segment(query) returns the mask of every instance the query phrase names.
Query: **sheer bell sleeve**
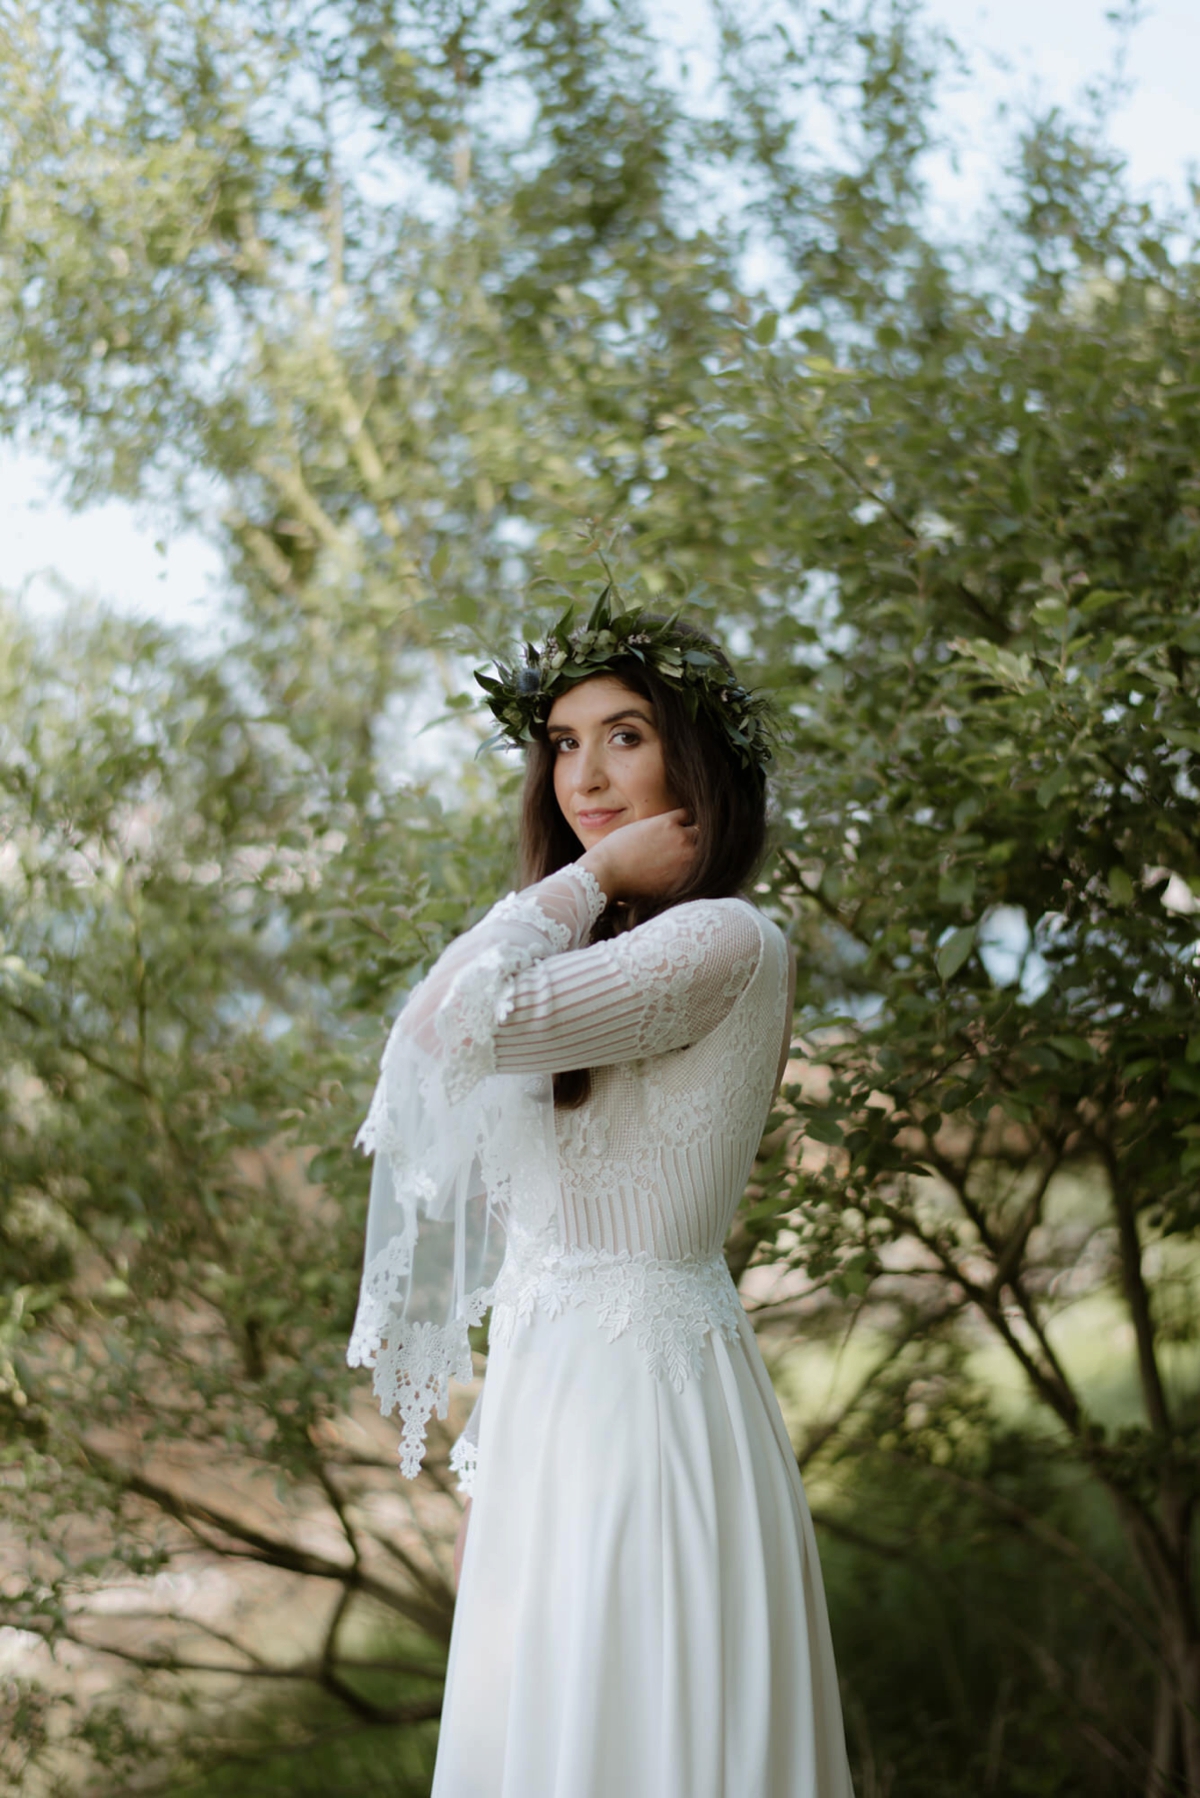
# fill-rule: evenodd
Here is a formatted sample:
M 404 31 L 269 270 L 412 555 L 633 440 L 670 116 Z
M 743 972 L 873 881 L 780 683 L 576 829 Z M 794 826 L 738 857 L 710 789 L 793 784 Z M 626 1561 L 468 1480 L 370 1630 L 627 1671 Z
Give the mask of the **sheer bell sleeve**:
M 388 1037 L 374 1098 L 356 1142 L 374 1156 L 362 1285 L 347 1361 L 374 1369 L 374 1389 L 384 1411 L 400 1415 L 400 1469 L 411 1478 L 420 1470 L 429 1416 L 447 1414 L 450 1380 L 473 1377 L 468 1331 L 486 1312 L 501 1251 L 494 1220 L 519 1189 L 523 1206 L 546 1221 L 553 1214 L 558 1188 L 551 1081 L 543 1070 L 500 1070 L 495 1038 L 511 1008 L 515 984 L 532 965 L 582 945 L 606 901 L 593 876 L 573 865 L 519 894 L 510 894 L 450 947 L 408 999 Z

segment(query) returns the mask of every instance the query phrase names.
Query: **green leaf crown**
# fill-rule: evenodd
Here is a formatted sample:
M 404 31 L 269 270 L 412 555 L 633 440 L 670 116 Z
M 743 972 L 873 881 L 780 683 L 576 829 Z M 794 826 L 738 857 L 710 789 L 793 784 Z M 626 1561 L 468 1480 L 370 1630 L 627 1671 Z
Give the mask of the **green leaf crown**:
M 742 765 L 763 771 L 771 759 L 769 704 L 765 695 L 747 691 L 700 631 L 679 622 L 678 614 L 666 618 L 639 607 L 620 609 L 614 584 L 605 586 L 584 624 L 576 624 L 576 607 L 573 602 L 551 629 L 542 648 L 526 642 L 521 659 L 512 665 L 496 661 L 493 674 L 479 669 L 474 675 L 500 728 L 487 747 L 506 742 L 523 745 L 542 735 L 553 701 L 577 683 L 608 672 L 617 660 L 633 659 L 654 670 L 658 677 L 683 695 L 693 718 L 702 713 L 719 726 Z

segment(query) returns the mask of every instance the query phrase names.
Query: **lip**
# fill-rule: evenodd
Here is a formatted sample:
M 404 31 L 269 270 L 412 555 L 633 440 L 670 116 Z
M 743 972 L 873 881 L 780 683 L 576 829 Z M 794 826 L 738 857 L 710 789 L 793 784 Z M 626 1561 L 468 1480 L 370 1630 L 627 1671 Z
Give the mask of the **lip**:
M 576 822 L 586 829 L 594 829 L 601 828 L 619 816 L 624 807 L 600 810 L 581 810 L 576 813 Z

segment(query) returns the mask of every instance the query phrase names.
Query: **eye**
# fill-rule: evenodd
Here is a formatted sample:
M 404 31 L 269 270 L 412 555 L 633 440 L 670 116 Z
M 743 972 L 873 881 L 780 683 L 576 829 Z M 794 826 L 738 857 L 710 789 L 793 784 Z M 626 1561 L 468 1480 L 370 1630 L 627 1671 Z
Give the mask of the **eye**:
M 562 735 L 555 738 L 552 743 L 552 748 L 555 755 L 560 754 L 564 748 L 575 746 L 575 739 L 565 735 Z
M 623 727 L 614 733 L 613 740 L 618 741 L 625 738 L 627 746 L 637 746 L 642 740 L 640 733 L 629 727 Z

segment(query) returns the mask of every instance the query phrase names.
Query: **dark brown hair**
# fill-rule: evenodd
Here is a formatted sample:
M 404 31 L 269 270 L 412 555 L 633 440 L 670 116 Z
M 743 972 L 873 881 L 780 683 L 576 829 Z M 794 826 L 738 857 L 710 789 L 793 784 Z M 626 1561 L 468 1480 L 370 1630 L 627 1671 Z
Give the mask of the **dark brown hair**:
M 766 845 L 766 790 L 764 774 L 759 766 L 745 767 L 722 731 L 701 712 L 693 717 L 684 694 L 633 657 L 615 659 L 604 671 L 652 704 L 661 744 L 668 792 L 698 827 L 698 853 L 686 883 L 667 897 L 609 905 L 594 929 L 593 940 L 611 937 L 671 907 L 695 899 L 734 896 L 748 884 L 762 860 Z M 528 747 L 522 806 L 520 845 L 522 886 L 537 882 L 580 856 L 583 846 L 562 814 L 554 790 L 554 749 L 542 732 Z M 554 1075 L 555 1103 L 573 1108 L 585 1102 L 590 1092 L 590 1072 L 584 1069 Z M 703 636 L 703 646 L 729 666 L 719 646 Z M 689 639 L 694 642 L 701 635 L 689 627 Z

